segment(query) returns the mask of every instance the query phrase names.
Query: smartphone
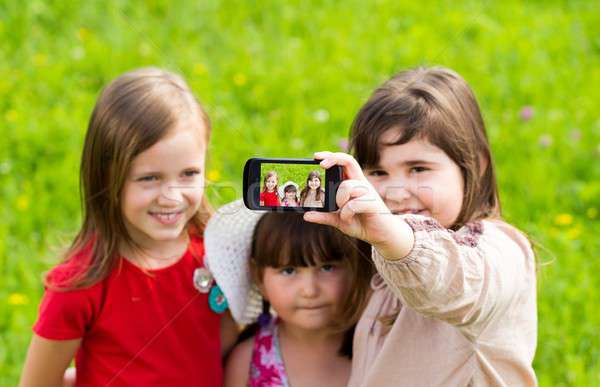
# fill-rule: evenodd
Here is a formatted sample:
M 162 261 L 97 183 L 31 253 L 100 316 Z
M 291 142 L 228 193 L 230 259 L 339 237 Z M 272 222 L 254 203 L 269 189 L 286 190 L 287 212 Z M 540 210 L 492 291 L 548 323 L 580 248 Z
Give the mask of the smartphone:
M 327 169 L 320 167 L 320 161 L 312 159 L 297 159 L 251 158 L 245 163 L 243 178 L 244 203 L 248 209 L 287 212 L 302 212 L 311 211 L 332 212 L 337 210 L 336 200 L 335 200 L 337 189 L 342 179 L 342 169 L 338 166 L 334 166 Z

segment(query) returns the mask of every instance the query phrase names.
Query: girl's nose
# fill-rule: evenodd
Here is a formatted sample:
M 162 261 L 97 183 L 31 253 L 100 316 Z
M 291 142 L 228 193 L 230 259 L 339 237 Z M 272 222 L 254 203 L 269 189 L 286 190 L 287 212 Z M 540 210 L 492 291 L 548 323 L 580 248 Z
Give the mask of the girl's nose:
M 161 186 L 161 191 L 159 196 L 158 201 L 160 205 L 171 206 L 178 205 L 182 203 L 183 201 L 182 188 L 175 185 L 171 183 L 166 183 Z
M 387 185 L 383 187 L 379 190 L 379 193 L 386 203 L 389 202 L 393 202 L 398 204 L 403 202 L 409 199 L 412 195 L 409 188 L 405 183 L 399 182 L 395 182 L 397 183 Z
M 318 293 L 318 280 L 317 275 L 311 270 L 303 273 L 302 279 L 301 290 L 301 294 L 305 297 L 310 298 L 315 297 Z

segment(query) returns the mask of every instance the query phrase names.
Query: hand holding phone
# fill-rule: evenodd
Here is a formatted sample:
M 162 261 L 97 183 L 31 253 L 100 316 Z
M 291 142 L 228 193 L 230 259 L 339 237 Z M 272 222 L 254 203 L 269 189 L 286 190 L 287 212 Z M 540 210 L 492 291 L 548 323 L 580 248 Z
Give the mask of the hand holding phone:
M 252 158 L 245 163 L 243 181 L 244 202 L 247 208 L 254 210 L 260 210 L 286 212 L 303 212 L 310 211 L 331 212 L 337 210 L 336 201 L 336 192 L 342 178 L 341 167 L 323 168 L 318 160 L 310 159 L 294 159 Z
M 385 257 L 389 259 L 401 259 L 410 253 L 414 244 L 414 235 L 411 227 L 398 216 L 392 214 L 377 191 L 368 181 L 358 163 L 351 155 L 343 153 L 317 152 L 314 159 L 321 160 L 320 165 L 325 168 L 342 167 L 345 180 L 340 183 L 336 195 L 336 202 L 340 210 L 333 213 L 323 213 L 309 212 L 303 215 L 306 221 L 333 226 L 348 235 L 365 241 L 371 244 Z

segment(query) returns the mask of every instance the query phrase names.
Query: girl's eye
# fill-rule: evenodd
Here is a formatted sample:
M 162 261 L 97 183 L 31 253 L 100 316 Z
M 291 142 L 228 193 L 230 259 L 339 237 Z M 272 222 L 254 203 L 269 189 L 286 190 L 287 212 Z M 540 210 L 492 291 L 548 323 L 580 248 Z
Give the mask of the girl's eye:
M 200 171 L 196 170 L 188 170 L 183 173 L 185 177 L 192 177 L 196 175 L 200 174 Z
M 331 272 L 335 270 L 335 265 L 331 264 L 324 264 L 323 266 L 322 264 L 321 270 L 325 272 Z
M 144 182 L 148 182 L 156 180 L 158 180 L 158 177 L 154 175 L 147 175 L 149 176 L 144 176 L 138 179 L 138 181 Z
M 367 175 L 376 177 L 388 175 L 386 174 L 388 173 L 382 170 L 373 170 L 367 173 L 369 174 Z
M 410 169 L 411 174 L 412 173 L 418 173 L 423 172 L 428 170 L 428 168 L 421 166 L 415 166 Z
M 292 275 L 295 271 L 296 270 L 292 267 L 285 267 L 281 269 L 280 268 L 280 273 L 285 276 L 287 276 Z

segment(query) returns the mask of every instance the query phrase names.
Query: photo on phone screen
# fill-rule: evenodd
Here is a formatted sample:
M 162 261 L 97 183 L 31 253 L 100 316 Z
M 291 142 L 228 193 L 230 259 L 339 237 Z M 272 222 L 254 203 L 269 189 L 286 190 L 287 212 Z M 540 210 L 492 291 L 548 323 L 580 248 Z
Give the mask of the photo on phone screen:
M 264 159 L 254 158 L 247 161 L 244 173 L 245 202 L 248 208 L 255 209 L 286 211 L 303 211 L 307 210 L 326 211 L 335 211 L 335 191 L 341 179 L 341 171 L 336 167 L 326 170 L 319 165 L 319 161 L 308 159 Z
M 261 179 L 262 183 L 259 201 L 260 206 L 265 207 L 275 206 L 292 207 L 304 207 L 323 208 L 325 204 L 326 188 L 323 183 L 326 174 L 326 170 L 318 165 L 302 164 L 291 164 L 261 163 Z

